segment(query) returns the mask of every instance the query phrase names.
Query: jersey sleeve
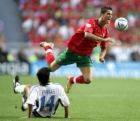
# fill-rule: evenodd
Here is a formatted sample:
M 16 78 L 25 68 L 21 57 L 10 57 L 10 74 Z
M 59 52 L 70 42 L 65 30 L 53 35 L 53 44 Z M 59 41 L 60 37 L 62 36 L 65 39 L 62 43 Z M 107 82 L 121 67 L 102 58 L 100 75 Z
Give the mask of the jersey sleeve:
M 106 42 L 101 42 L 100 46 L 101 48 L 102 49 L 106 48 L 108 43 Z
M 35 101 L 37 100 L 37 91 L 35 87 L 32 87 L 29 93 L 26 103 L 28 104 L 35 105 Z
M 94 25 L 92 21 L 93 20 L 89 20 L 89 22 L 88 20 L 86 24 L 85 22 L 85 26 L 84 31 L 87 32 L 93 33 L 94 29 Z
M 66 94 L 63 87 L 61 85 L 60 89 L 60 93 L 61 91 L 60 96 L 60 98 L 59 96 L 61 103 L 61 105 L 65 107 L 69 105 L 70 104 L 69 99 Z

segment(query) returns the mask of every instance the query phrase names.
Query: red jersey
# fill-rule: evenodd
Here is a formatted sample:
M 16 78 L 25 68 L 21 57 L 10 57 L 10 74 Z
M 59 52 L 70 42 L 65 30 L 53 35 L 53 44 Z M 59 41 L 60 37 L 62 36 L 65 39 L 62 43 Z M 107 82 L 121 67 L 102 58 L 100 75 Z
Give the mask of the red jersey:
M 79 54 L 80 55 L 91 55 L 92 53 L 93 48 L 95 48 L 98 44 L 101 48 L 105 48 L 106 44 L 107 46 L 106 42 L 95 41 L 89 40 L 85 38 L 84 37 L 84 32 L 86 31 L 96 35 L 103 38 L 107 38 L 109 35 L 108 31 L 106 27 L 102 28 L 101 28 L 97 22 L 97 20 L 93 19 L 91 19 L 87 21 L 84 25 L 79 28 L 76 32 L 70 39 L 68 43 L 68 49 L 75 53 Z

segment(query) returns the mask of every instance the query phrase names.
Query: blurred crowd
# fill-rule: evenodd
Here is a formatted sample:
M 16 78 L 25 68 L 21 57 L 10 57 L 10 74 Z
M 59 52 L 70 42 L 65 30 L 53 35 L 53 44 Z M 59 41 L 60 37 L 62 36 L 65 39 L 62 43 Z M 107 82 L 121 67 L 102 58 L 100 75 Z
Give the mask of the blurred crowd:
M 31 44 L 33 48 L 38 48 L 39 43 L 43 41 L 54 42 L 56 48 L 57 46 L 60 50 L 64 48 L 70 36 L 75 32 L 77 28 L 83 24 L 87 19 L 91 18 L 95 18 L 99 16 L 101 6 L 106 5 L 108 5 L 112 7 L 114 12 L 114 19 L 109 29 L 112 37 L 113 36 L 116 40 L 118 40 L 122 42 L 121 48 L 120 46 L 116 46 L 111 48 L 110 49 L 107 56 L 107 60 L 120 61 L 140 61 L 140 50 L 138 44 L 140 44 L 140 4 L 139 0 L 84 0 L 16 0 L 18 6 L 21 12 L 21 15 L 23 20 L 22 27 L 24 32 L 28 34 L 29 41 Z M 128 19 L 129 23 L 129 27 L 127 31 L 125 32 L 121 32 L 117 31 L 114 27 L 114 20 L 119 17 L 124 17 Z M 98 47 L 95 51 L 95 53 L 97 52 L 98 54 Z M 121 56 L 119 55 L 122 54 Z
M 23 18 L 23 22 L 22 26 L 24 30 L 24 32 L 28 33 L 29 37 L 29 39 L 34 46 L 42 41 L 52 41 L 57 44 L 64 44 L 80 25 L 84 23 L 87 19 L 92 18 L 96 18 L 98 15 L 99 17 L 100 7 L 104 5 L 108 5 L 112 7 L 114 12 L 114 20 L 118 17 L 124 17 L 128 19 L 129 23 L 129 29 L 125 32 L 120 32 L 116 31 L 114 27 L 114 23 L 112 21 L 112 26 L 110 29 L 111 34 L 117 39 L 123 42 L 124 43 L 129 43 L 131 44 L 140 43 L 140 30 L 139 32 L 140 26 L 140 4 L 139 0 L 107 0 L 18 0 L 19 9 L 21 10 L 22 18 Z

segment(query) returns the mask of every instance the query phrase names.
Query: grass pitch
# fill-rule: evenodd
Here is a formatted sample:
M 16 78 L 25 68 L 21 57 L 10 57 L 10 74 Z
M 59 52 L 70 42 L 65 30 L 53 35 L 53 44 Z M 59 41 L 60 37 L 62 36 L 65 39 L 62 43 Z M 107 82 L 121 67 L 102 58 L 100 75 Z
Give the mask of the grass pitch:
M 140 121 L 140 79 L 126 79 L 104 78 L 96 78 L 91 84 L 87 85 L 74 85 L 69 95 L 68 95 L 71 103 L 70 106 L 70 115 L 69 119 L 64 119 L 64 112 L 62 107 L 59 107 L 54 117 L 50 119 L 39 118 L 35 119 L 32 119 L 22 118 L 27 116 L 27 112 L 22 112 L 20 108 L 21 106 L 21 99 L 20 95 L 16 94 L 13 93 L 12 80 L 13 78 L 10 76 L 0 76 L 0 121 L 33 121 L 44 121 L 48 120 L 53 121 Z M 21 83 L 28 83 L 35 84 L 38 82 L 37 81 L 36 77 L 26 76 L 21 76 L 20 79 L 21 79 Z M 58 77 L 57 78 L 53 77 L 52 80 L 54 82 L 58 82 L 65 86 L 67 82 L 65 77 L 62 78 Z

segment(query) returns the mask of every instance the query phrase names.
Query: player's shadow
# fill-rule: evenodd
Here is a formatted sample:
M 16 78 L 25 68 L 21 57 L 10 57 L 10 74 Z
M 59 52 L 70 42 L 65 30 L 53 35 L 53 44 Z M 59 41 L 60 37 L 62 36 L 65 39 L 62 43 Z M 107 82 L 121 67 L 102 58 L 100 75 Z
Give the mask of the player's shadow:
M 19 119 L 17 120 L 22 119 L 21 117 L 13 116 L 0 116 L 0 120 L 4 119 L 2 120 L 4 121 L 5 120 L 9 120 L 7 119 L 11 120 L 15 120 Z M 90 121 L 90 118 L 76 117 L 69 117 L 68 120 L 72 120 L 70 119 L 75 120 L 76 120 L 79 121 L 77 120 L 83 121 L 88 119 Z M 63 117 L 59 117 L 55 116 L 57 117 L 52 117 L 48 119 L 50 119 L 54 120 L 52 119 L 61 120 L 65 120 L 67 119 Z M 45 118 L 33 118 L 36 119 L 45 119 Z M 48 118 L 46 118 L 47 120 Z
M 70 117 L 67 119 L 77 120 L 78 121 L 78 120 L 82 121 L 83 119 L 83 121 L 88 119 L 90 121 L 90 118 L 82 117 Z M 57 119 L 66 120 L 66 118 L 62 117 L 53 117 L 53 119 Z

